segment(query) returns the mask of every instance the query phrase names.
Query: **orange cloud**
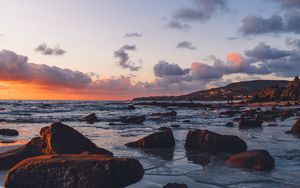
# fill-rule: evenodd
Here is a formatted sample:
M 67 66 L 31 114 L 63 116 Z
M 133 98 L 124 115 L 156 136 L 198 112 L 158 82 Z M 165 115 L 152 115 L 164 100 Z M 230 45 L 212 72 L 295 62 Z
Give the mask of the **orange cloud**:
M 233 65 L 234 66 L 240 66 L 242 63 L 243 59 L 241 55 L 242 54 L 236 53 L 229 53 L 227 56 L 227 61 L 231 62 Z

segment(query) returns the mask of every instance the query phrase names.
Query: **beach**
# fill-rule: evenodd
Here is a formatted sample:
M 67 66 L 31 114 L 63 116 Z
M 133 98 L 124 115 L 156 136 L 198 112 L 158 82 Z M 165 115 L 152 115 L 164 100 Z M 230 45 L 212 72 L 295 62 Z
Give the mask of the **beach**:
M 240 115 L 224 116 L 219 114 L 229 109 L 222 108 L 201 108 L 165 107 L 146 105 L 134 105 L 136 110 L 127 110 L 128 101 L 1 101 L 0 106 L 6 109 L 0 111 L 0 128 L 11 128 L 19 131 L 19 136 L 13 137 L 1 136 L 1 140 L 12 140 L 17 142 L 8 144 L 2 143 L 0 147 L 1 152 L 10 148 L 16 147 L 27 142 L 32 138 L 39 135 L 39 130 L 43 127 L 48 126 L 54 122 L 60 121 L 72 127 L 94 142 L 98 146 L 113 152 L 115 157 L 129 157 L 138 159 L 143 166 L 145 173 L 141 181 L 128 187 L 136 188 L 141 187 L 157 188 L 171 182 L 184 183 L 192 187 L 231 187 L 277 187 L 281 188 L 296 187 L 300 184 L 300 160 L 299 137 L 289 134 L 285 134 L 295 122 L 298 115 L 281 120 L 279 116 L 274 122 L 264 122 L 262 128 L 246 129 L 239 129 L 234 119 Z M 258 171 L 246 169 L 232 168 L 224 164 L 224 160 L 229 156 L 225 154 L 190 153 L 185 150 L 184 145 L 188 131 L 194 129 L 205 129 L 225 135 L 235 135 L 247 142 L 248 150 L 257 149 L 265 149 L 275 158 L 275 168 L 270 171 Z M 173 132 L 176 144 L 175 149 L 139 149 L 126 147 L 124 144 L 138 139 L 157 131 L 161 127 L 170 127 Z M 120 116 L 132 116 L 135 115 L 146 115 L 146 120 L 139 124 L 124 124 L 117 121 Z M 98 116 L 98 121 L 90 124 L 82 120 L 87 114 L 94 113 Z M 167 117 L 150 116 L 154 113 L 165 113 L 173 110 L 177 112 L 177 116 Z M 0 175 L 2 187 L 4 183 L 4 177 L 8 171 L 1 171 Z M 228 122 L 233 122 L 235 126 L 231 127 L 224 126 Z M 284 109 L 291 108 L 296 109 L 300 106 L 278 107 Z M 260 106 L 264 111 L 273 108 L 268 106 Z M 203 158 L 208 159 L 207 163 L 203 165 Z M 253 107 L 242 107 L 241 111 Z M 278 126 L 267 126 L 275 122 Z

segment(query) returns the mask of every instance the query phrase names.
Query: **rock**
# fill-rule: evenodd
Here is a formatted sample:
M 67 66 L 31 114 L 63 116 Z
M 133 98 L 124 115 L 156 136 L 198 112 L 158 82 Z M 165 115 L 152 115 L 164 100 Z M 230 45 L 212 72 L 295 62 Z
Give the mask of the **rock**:
M 249 119 L 241 118 L 239 122 L 239 128 L 255 128 L 262 127 L 262 124 L 263 122 L 259 120 L 255 120 Z
M 139 124 L 145 121 L 145 117 L 146 119 L 145 115 L 141 115 L 143 116 L 127 116 L 121 117 L 120 121 L 123 123 L 134 124 Z
M 146 148 L 173 148 L 175 145 L 175 140 L 171 129 L 169 128 L 162 131 L 151 134 L 137 141 L 132 142 L 125 144 L 125 145 L 129 147 Z
M 176 124 L 170 126 L 173 128 L 180 128 L 180 125 Z
M 25 159 L 32 157 L 43 155 L 42 148 L 43 141 L 42 141 L 41 137 L 35 137 L 29 142 L 25 145 L 15 149 L 5 152 L 0 154 L 0 169 L 2 170 L 9 169 L 16 164 Z
M 247 146 L 246 142 L 239 138 L 239 137 L 231 135 L 223 135 L 208 131 L 209 130 L 204 130 L 196 129 L 198 130 L 189 131 L 186 140 L 185 144 L 185 148 L 188 150 L 197 150 L 202 152 L 217 153 L 232 153 L 230 154 L 241 152 L 247 150 Z
M 165 185 L 164 184 L 163 188 L 187 188 L 189 187 L 185 184 L 171 183 L 169 183 Z
M 158 130 L 163 131 L 170 130 L 170 128 L 166 127 L 162 126 L 164 127 L 159 127 Z
M 278 124 L 268 124 L 268 127 L 273 127 L 278 126 Z
M 300 119 L 298 119 L 289 132 L 288 130 L 287 133 L 298 134 L 300 134 Z
M 132 105 L 128 105 L 127 109 L 130 110 L 135 110 L 136 108 Z
M 247 151 L 235 154 L 230 157 L 225 163 L 230 166 L 234 167 L 241 168 L 253 169 L 262 171 L 269 170 L 273 169 L 275 165 L 274 158 L 270 155 L 268 151 L 264 150 L 250 150 L 252 151 Z
M 68 126 L 61 123 L 54 123 L 46 129 L 43 134 L 42 138 L 44 142 L 43 147 L 43 153 L 48 154 L 76 154 L 84 152 L 89 152 L 95 154 L 104 154 L 113 156 L 111 152 L 104 149 L 98 147 L 90 140 L 74 129 Z
M 176 111 L 172 111 L 170 112 L 162 113 L 161 115 L 164 117 L 172 117 L 177 116 L 177 112 Z
M 92 124 L 98 120 L 98 119 L 95 113 L 92 113 L 88 115 L 89 116 L 84 117 L 84 120 L 91 124 Z
M 7 136 L 18 136 L 18 134 L 19 134 L 17 130 L 11 129 L 0 129 L 0 135 Z
M 232 122 L 228 122 L 228 124 L 227 122 L 225 126 L 229 127 L 233 127 L 234 125 L 234 123 Z
M 103 154 L 111 156 L 113 155 L 110 151 L 97 147 L 94 143 L 80 133 L 74 129 L 68 126 L 61 123 L 53 123 L 51 126 L 45 127 L 41 129 L 40 133 L 43 137 L 35 137 L 29 142 L 25 145 L 15 149 L 0 154 L 0 169 L 6 169 L 10 168 L 14 165 L 27 158 L 44 155 L 55 154 L 78 154 L 84 152 L 89 152 L 95 154 Z
M 78 155 L 50 155 L 31 158 L 24 160 L 13 167 L 9 172 L 5 180 L 5 187 L 38 187 L 42 188 L 65 187 L 104 187 L 121 188 L 137 182 L 143 177 L 144 171 L 142 166 L 137 159 L 129 158 L 115 158 L 104 155 L 97 155 L 82 154 Z
M 191 121 L 189 120 L 184 120 L 183 123 L 191 123 Z

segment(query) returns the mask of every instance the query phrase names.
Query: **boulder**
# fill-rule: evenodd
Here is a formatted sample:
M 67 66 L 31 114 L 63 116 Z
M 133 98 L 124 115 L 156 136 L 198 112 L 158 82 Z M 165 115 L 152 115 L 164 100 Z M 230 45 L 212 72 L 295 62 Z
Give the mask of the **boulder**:
M 268 151 L 264 150 L 250 150 L 252 151 L 247 151 L 235 154 L 231 156 L 230 157 L 229 159 L 225 161 L 226 164 L 233 167 L 242 168 L 253 169 L 262 171 L 269 170 L 273 169 L 275 165 L 274 158 L 270 155 Z
M 165 128 L 165 129 L 159 132 L 154 133 L 147 136 L 137 141 L 126 143 L 128 144 L 124 144 L 129 147 L 146 148 L 173 148 L 175 145 L 175 140 L 171 129 L 169 128 Z
M 257 120 L 255 120 L 242 118 L 239 121 L 239 128 L 261 128 L 262 126 L 263 121 Z
M 68 126 L 61 123 L 53 123 L 51 126 L 45 127 L 41 129 L 40 133 L 43 137 L 35 137 L 29 142 L 25 145 L 15 149 L 0 154 L 0 169 L 9 169 L 14 165 L 27 158 L 43 155 L 56 154 L 78 154 L 84 152 L 89 152 L 95 154 L 103 154 L 111 156 L 113 155 L 110 151 L 97 147 L 94 143 L 80 133 L 74 129 Z
M 143 177 L 144 171 L 142 166 L 137 159 L 129 158 L 115 158 L 105 155 L 98 155 L 81 154 L 77 155 L 49 155 L 30 158 L 23 161 L 14 166 L 9 172 L 5 179 L 5 187 L 38 187 L 42 188 L 65 187 L 104 187 L 121 188 L 137 182 Z
M 128 105 L 127 109 L 130 110 L 135 110 L 136 109 L 135 106 L 131 105 Z
M 18 136 L 18 134 L 19 134 L 17 130 L 11 129 L 0 129 L 0 135 L 7 136 Z
M 20 147 L 0 154 L 0 169 L 2 170 L 9 169 L 16 164 L 23 160 L 27 158 L 43 155 L 42 148 L 43 141 L 42 141 L 41 137 L 35 137 L 29 142 L 25 145 Z
M 185 184 L 171 183 L 169 183 L 165 185 L 164 184 L 163 188 L 187 188 L 189 187 Z
M 98 120 L 98 119 L 95 113 L 93 113 L 89 114 L 89 115 L 84 117 L 84 120 L 88 123 L 92 124 Z
M 132 124 L 139 124 L 145 121 L 146 118 L 145 115 L 141 115 L 143 116 L 127 116 L 121 117 L 120 121 L 123 123 Z
M 246 142 L 239 138 L 239 137 L 231 135 L 223 135 L 212 132 L 207 130 L 202 130 L 199 129 L 195 130 L 189 131 L 186 139 L 185 146 L 186 150 L 195 150 L 203 152 L 216 153 L 238 153 L 247 150 L 247 146 Z
M 298 119 L 289 132 L 288 130 L 287 133 L 298 134 L 300 134 L 300 119 Z
M 46 129 L 43 134 L 42 138 L 44 142 L 42 150 L 43 150 L 43 153 L 48 154 L 76 154 L 81 153 L 86 151 L 95 154 L 101 154 L 112 155 L 112 153 L 104 149 L 98 147 L 90 140 L 74 129 L 68 126 L 61 123 L 54 123 Z

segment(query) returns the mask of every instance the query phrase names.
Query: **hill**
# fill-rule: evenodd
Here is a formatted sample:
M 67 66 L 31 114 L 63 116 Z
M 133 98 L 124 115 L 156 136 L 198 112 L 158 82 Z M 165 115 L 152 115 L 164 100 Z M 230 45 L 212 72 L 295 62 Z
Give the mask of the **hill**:
M 255 95 L 259 91 L 272 86 L 281 87 L 285 87 L 288 83 L 290 81 L 282 80 L 255 80 L 253 81 L 246 81 L 234 83 L 229 84 L 223 87 L 215 88 L 199 91 L 192 93 L 183 95 L 175 96 L 155 96 L 138 98 L 132 99 L 135 100 L 149 100 L 153 101 L 158 100 L 227 100 L 228 95 L 232 95 L 235 99 L 239 98 L 243 98 L 247 96 L 251 97 Z

